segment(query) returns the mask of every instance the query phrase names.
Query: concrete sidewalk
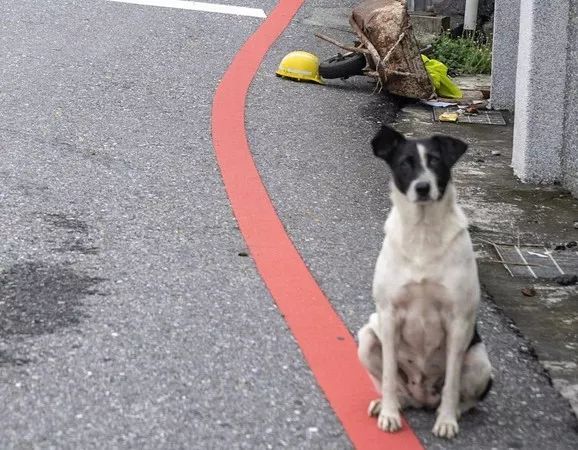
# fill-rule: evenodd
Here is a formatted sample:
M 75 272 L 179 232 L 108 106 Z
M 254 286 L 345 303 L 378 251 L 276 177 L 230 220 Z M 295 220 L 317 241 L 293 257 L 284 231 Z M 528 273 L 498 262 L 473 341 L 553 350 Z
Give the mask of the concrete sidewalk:
M 470 228 L 479 257 L 481 281 L 489 298 L 512 320 L 510 327 L 527 339 L 527 345 L 512 349 L 512 354 L 522 353 L 539 360 L 551 382 L 570 403 L 576 415 L 578 411 L 578 288 L 576 284 L 563 286 L 562 273 L 569 275 L 578 274 L 578 248 L 575 243 L 578 237 L 574 224 L 578 219 L 578 201 L 567 192 L 558 187 L 522 184 L 513 174 L 510 166 L 513 133 L 511 117 L 505 117 L 508 125 L 502 126 L 434 122 L 431 107 L 419 104 L 412 104 L 402 109 L 397 119 L 396 128 L 405 134 L 420 137 L 436 133 L 450 134 L 467 142 L 470 147 L 466 155 L 456 168 L 455 175 L 460 201 L 470 219 Z M 512 264 L 503 264 L 499 261 L 506 261 Z

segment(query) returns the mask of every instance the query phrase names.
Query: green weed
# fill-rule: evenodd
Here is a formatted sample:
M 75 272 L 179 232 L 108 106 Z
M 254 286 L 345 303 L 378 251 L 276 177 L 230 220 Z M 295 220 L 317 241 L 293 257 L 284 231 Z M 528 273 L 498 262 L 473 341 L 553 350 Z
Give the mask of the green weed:
M 489 74 L 491 71 L 492 49 L 491 43 L 479 43 L 475 38 L 463 37 L 453 38 L 447 34 L 443 34 L 434 42 L 430 58 L 436 59 L 442 62 L 451 70 L 458 74 Z

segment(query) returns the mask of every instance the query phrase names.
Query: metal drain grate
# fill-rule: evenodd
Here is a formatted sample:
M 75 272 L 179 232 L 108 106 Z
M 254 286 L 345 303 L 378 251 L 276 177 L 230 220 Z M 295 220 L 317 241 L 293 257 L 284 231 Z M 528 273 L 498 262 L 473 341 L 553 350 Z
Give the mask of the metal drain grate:
M 471 115 L 459 114 L 458 123 L 484 124 L 491 125 L 507 125 L 500 111 L 488 110 L 480 110 L 478 114 Z M 441 114 L 445 112 L 458 112 L 460 108 L 454 107 L 433 107 L 434 120 L 438 121 Z
M 549 250 L 544 247 L 532 247 L 512 245 L 497 244 L 493 244 L 496 251 L 505 268 L 509 272 L 512 277 L 531 278 L 553 278 L 565 274 L 571 274 L 578 273 L 578 252 L 574 251 L 555 251 Z

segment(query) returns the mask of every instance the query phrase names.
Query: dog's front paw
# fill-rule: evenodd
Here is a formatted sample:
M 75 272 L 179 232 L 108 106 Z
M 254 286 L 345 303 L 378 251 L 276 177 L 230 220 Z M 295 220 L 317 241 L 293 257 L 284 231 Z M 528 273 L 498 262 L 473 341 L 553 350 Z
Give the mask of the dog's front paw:
M 378 420 L 377 424 L 379 429 L 386 432 L 395 432 L 401 429 L 402 425 L 401 418 L 399 411 L 385 410 L 381 404 L 381 408 L 379 412 Z
M 455 437 L 458 434 L 459 428 L 456 418 L 451 416 L 442 416 L 438 416 L 432 431 L 437 437 L 450 439 Z

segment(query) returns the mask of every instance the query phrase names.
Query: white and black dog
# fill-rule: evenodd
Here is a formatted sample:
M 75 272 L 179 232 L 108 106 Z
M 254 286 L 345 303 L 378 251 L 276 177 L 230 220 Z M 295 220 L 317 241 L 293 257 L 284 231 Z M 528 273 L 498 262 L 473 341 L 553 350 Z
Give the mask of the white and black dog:
M 464 142 L 446 135 L 419 140 L 408 139 L 391 128 L 383 127 L 372 140 L 374 154 L 386 161 L 392 171 L 391 196 L 393 207 L 385 223 L 385 238 L 376 265 L 373 286 L 373 294 L 377 310 L 359 332 L 359 357 L 382 397 L 369 404 L 369 415 L 378 416 L 378 428 L 393 433 L 401 428 L 400 410 L 405 407 L 437 408 L 437 419 L 432 431 L 437 437 L 453 438 L 458 432 L 458 419 L 461 413 L 471 408 L 486 395 L 492 384 L 491 367 L 486 350 L 476 330 L 476 313 L 480 298 L 480 291 L 476 261 L 464 214 L 456 202 L 455 190 L 451 180 L 451 168 L 468 148 Z

